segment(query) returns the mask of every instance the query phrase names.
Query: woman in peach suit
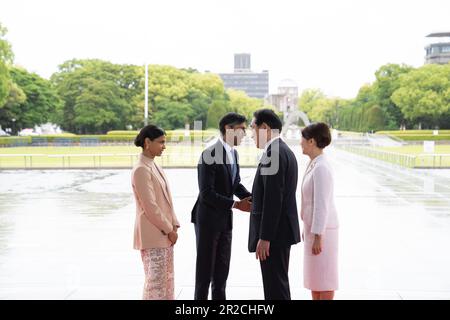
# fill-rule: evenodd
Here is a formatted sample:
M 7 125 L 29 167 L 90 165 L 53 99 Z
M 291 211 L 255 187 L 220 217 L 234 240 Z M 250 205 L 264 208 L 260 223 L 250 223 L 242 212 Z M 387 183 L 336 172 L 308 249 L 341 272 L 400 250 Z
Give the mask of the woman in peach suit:
M 174 300 L 174 273 L 173 248 L 178 238 L 177 231 L 179 223 L 174 212 L 172 199 L 167 179 L 162 170 L 154 161 L 155 156 L 160 156 L 165 148 L 165 134 L 163 130 L 153 125 L 148 125 L 141 130 L 135 140 L 135 145 L 143 149 L 138 161 L 132 171 L 132 185 L 136 203 L 136 217 L 134 235 L 134 249 L 140 250 L 145 272 L 145 281 L 143 293 L 143 299 L 162 300 Z
M 333 177 L 331 168 L 323 149 L 331 143 L 331 135 L 328 126 L 323 123 L 316 123 L 308 126 L 302 130 L 302 137 L 301 146 L 304 154 L 308 156 L 311 160 L 303 177 L 302 188 L 301 217 L 304 224 L 304 286 L 312 291 L 312 300 L 332 300 L 334 296 L 334 291 L 338 289 L 338 222 L 337 213 L 334 202 Z

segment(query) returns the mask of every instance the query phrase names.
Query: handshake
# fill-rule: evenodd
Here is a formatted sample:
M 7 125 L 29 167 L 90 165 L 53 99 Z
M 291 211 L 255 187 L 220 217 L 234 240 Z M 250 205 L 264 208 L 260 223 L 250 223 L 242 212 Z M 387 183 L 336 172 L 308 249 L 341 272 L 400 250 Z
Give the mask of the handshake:
M 233 208 L 234 208 L 238 209 L 242 211 L 249 212 L 251 211 L 251 203 L 252 205 L 251 199 L 252 197 L 250 196 L 234 203 Z

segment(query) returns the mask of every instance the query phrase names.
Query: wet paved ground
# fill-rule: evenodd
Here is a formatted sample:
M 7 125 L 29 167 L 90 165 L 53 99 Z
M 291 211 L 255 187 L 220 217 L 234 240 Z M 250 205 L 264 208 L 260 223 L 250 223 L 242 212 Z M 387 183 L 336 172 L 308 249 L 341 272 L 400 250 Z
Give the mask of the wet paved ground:
M 139 252 L 132 250 L 134 216 L 134 204 L 130 188 L 130 170 L 70 171 L 0 171 L 0 299 L 141 299 L 143 273 Z M 450 299 L 450 170 L 410 170 L 396 167 L 336 150 L 328 150 L 336 172 L 336 200 L 340 216 L 340 289 L 336 295 L 336 299 Z M 193 299 L 195 259 L 195 239 L 193 227 L 189 222 L 191 209 L 197 194 L 196 171 L 191 169 L 166 169 L 170 181 L 177 213 L 182 225 L 175 257 L 177 299 Z M 247 250 L 248 214 L 235 211 L 232 259 L 227 293 L 229 299 L 263 299 L 263 294 L 259 263 Z M 292 247 L 290 266 L 291 291 L 293 299 L 309 299 L 308 291 L 302 287 L 302 256 L 303 244 Z M 241 174 L 246 187 L 251 186 L 255 169 L 243 169 Z M 300 173 L 306 167 L 307 159 L 299 155 Z

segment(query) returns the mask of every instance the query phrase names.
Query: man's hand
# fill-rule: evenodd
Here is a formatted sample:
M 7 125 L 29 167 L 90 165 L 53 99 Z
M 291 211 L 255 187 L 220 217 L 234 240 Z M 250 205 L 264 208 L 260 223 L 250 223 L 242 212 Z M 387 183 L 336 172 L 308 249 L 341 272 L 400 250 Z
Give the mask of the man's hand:
M 168 235 L 168 237 L 172 244 L 173 247 L 177 241 L 178 237 L 178 235 L 176 231 L 171 231 Z
M 256 251 L 256 259 L 260 259 L 258 260 L 263 261 L 265 260 L 269 257 L 270 241 L 262 240 L 260 239 L 257 244 Z
M 251 211 L 251 200 L 252 196 L 245 198 L 235 203 L 236 204 L 232 207 L 235 208 L 236 208 L 242 211 L 249 212 Z

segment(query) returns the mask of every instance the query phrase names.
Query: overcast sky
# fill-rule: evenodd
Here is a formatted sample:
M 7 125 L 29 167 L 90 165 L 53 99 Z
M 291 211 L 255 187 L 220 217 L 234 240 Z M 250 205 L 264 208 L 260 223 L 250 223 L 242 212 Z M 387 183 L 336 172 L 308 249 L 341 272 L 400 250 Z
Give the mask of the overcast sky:
M 437 31 L 450 31 L 450 0 L 281 0 L 157 0 L 0 0 L 0 22 L 9 29 L 7 39 L 12 43 L 16 63 L 45 77 L 49 77 L 61 62 L 74 58 L 97 58 L 119 63 L 142 64 L 167 64 L 179 67 L 191 67 L 200 71 L 229 72 L 233 71 L 233 54 L 243 52 L 252 54 L 252 67 L 254 71 L 269 70 L 270 88 L 271 93 L 276 92 L 278 84 L 285 78 L 293 79 L 301 90 L 308 88 L 319 88 L 329 95 L 349 98 L 355 96 L 361 85 L 374 80 L 374 72 L 382 65 L 388 63 L 404 63 L 418 67 L 423 64 L 427 34 Z

